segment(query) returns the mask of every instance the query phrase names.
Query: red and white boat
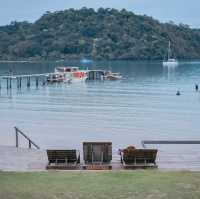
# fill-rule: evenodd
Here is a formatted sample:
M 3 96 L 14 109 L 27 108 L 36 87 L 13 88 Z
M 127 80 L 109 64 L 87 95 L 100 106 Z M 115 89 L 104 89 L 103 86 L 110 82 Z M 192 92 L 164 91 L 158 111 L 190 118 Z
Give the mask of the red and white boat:
M 78 68 L 80 67 L 56 67 L 55 70 L 55 74 L 62 74 L 63 76 L 63 81 L 66 82 L 83 81 L 85 81 L 86 80 L 88 76 L 88 71 L 86 70 L 82 70 Z

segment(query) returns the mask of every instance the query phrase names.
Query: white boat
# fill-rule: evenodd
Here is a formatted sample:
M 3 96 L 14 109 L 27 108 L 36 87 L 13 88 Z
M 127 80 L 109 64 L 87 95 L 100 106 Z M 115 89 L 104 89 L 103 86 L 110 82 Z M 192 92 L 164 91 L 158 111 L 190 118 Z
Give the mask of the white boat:
M 104 77 L 106 81 L 107 80 L 118 80 L 122 79 L 122 75 L 119 73 L 112 73 L 111 71 L 107 71 L 109 72 L 106 72 Z
M 80 70 L 79 67 L 56 67 L 55 70 L 55 74 L 62 74 L 64 77 L 63 81 L 66 82 L 83 81 L 85 81 L 87 79 L 88 75 L 88 71 L 86 70 Z
M 171 42 L 169 41 L 168 51 L 168 55 L 167 58 L 168 56 L 167 60 L 164 60 L 163 62 L 163 66 L 170 67 L 174 67 L 178 66 L 178 62 L 175 58 L 171 58 Z
M 62 82 L 64 81 L 64 77 L 63 74 L 55 73 L 51 74 L 49 74 L 47 78 L 47 82 L 51 83 L 55 83 Z

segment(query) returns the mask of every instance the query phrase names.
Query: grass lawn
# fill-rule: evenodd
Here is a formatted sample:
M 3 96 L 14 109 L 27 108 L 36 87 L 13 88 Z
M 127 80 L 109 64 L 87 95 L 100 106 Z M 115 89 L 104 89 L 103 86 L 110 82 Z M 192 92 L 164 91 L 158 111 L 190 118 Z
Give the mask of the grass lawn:
M 159 198 L 168 199 L 200 199 L 200 173 L 196 172 L 171 172 L 149 171 L 141 171 L 106 172 L 58 172 L 22 173 L 0 172 L 0 199 L 71 199 L 69 198 L 77 199 L 81 198 L 82 199 L 119 199 L 117 198 L 125 199 L 125 198 L 129 199 L 133 198 L 140 199 L 161 199 Z

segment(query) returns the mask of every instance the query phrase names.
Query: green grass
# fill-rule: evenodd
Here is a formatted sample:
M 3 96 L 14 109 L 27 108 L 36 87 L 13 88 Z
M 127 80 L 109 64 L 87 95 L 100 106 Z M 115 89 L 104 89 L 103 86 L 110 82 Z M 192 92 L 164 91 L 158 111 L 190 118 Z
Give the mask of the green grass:
M 80 199 L 120 199 L 133 199 L 161 199 L 200 199 L 200 173 L 196 172 L 170 172 L 148 171 L 123 171 L 121 172 L 60 172 L 20 173 L 4 172 L 0 173 L 0 199 Z

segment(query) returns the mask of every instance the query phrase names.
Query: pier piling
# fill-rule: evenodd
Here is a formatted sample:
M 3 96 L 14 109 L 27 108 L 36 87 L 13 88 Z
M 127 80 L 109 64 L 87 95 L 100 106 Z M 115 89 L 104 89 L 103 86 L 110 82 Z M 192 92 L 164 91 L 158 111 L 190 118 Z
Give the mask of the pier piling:
M 19 83 L 19 79 L 18 76 L 16 80 L 17 82 L 17 89 L 21 88 L 20 87 Z
M 9 80 L 10 82 L 9 88 L 12 89 L 12 79 L 11 76 Z
M 47 77 L 54 73 L 44 73 L 42 74 L 38 74 L 20 75 L 14 75 L 0 76 L 0 90 L 2 90 L 2 88 L 6 88 L 8 90 L 12 90 L 13 85 L 14 83 L 14 87 L 15 85 L 17 89 L 21 89 L 24 82 L 25 87 L 30 88 L 31 86 L 31 82 L 33 85 L 34 83 L 37 89 L 40 86 L 45 86 L 47 82 Z
M 39 79 L 40 78 L 36 77 L 36 88 L 38 88 L 39 84 Z
M 43 79 L 42 86 L 45 86 L 46 85 L 46 81 L 44 77 Z
M 20 76 L 19 80 L 19 84 L 21 90 L 21 85 L 22 79 Z
M 30 88 L 31 84 L 30 86 L 30 76 L 28 76 L 27 79 L 27 88 Z
M 6 79 L 7 85 L 7 91 L 9 88 L 9 82 L 8 78 Z

